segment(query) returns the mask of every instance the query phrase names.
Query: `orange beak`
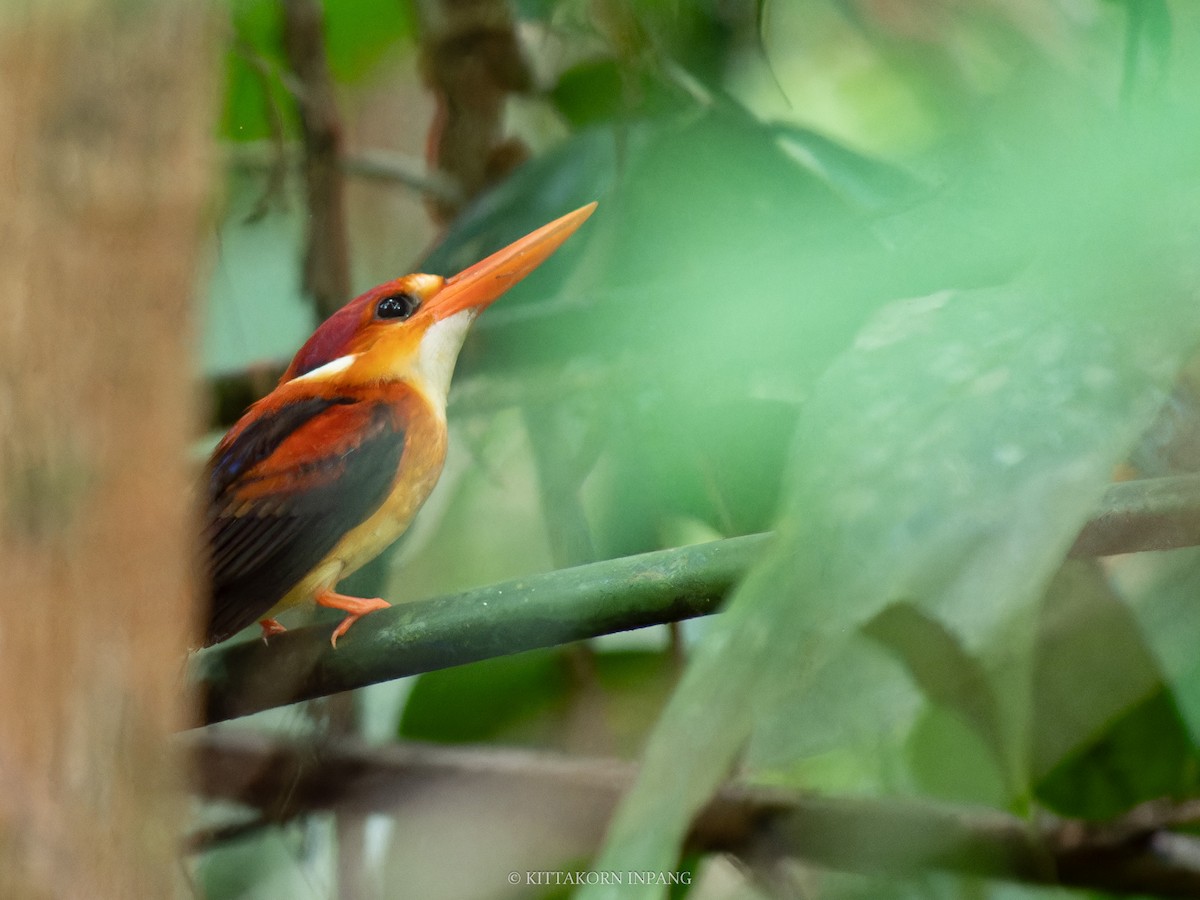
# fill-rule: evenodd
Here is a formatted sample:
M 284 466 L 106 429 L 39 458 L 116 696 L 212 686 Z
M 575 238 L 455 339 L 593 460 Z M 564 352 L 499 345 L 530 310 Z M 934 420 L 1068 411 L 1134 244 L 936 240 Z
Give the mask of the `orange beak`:
M 545 261 L 596 209 L 595 201 L 545 225 L 447 280 L 442 288 L 427 302 L 425 310 L 436 322 L 467 309 L 482 310 Z

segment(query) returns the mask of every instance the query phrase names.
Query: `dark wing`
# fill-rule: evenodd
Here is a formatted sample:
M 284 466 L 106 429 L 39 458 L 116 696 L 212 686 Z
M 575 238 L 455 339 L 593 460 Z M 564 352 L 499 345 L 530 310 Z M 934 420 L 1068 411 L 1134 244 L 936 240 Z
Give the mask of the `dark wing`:
M 205 646 L 224 640 L 262 617 L 326 556 L 346 533 L 370 516 L 388 496 L 403 452 L 404 434 L 387 404 L 344 397 L 295 400 L 261 416 L 218 446 L 210 463 L 207 531 L 211 580 L 211 600 Z

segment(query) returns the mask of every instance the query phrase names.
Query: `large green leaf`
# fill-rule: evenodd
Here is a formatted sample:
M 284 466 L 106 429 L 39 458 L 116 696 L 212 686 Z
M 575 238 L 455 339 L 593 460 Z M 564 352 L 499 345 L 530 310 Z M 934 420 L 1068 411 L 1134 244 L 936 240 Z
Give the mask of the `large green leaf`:
M 1005 754 L 1015 775 L 1028 785 L 1031 682 L 1037 602 L 1117 463 L 1152 417 L 1172 374 L 1197 336 L 1200 319 L 1187 262 L 1196 248 L 1153 239 L 1153 228 L 1189 235 L 1196 198 L 1174 194 L 1179 173 L 1196 171 L 1190 143 L 1175 133 L 1159 145 L 1114 129 L 1064 144 L 1028 143 L 1029 158 L 1048 167 L 1016 170 L 998 191 L 997 217 L 1036 223 L 1022 245 L 1037 261 L 1020 277 L 993 288 L 936 294 L 886 307 L 824 374 L 800 416 L 790 495 L 773 551 L 752 571 L 696 653 L 648 748 L 639 781 L 619 812 L 597 868 L 668 870 L 691 815 L 726 774 L 739 749 L 757 731 L 827 731 L 843 720 L 872 716 L 871 698 L 841 697 L 841 704 L 816 703 L 810 690 L 863 624 L 898 599 L 917 604 L 972 657 L 988 659 Z M 616 896 L 600 886 L 586 897 Z M 1031 206 L 1017 210 L 1004 206 L 1014 200 Z

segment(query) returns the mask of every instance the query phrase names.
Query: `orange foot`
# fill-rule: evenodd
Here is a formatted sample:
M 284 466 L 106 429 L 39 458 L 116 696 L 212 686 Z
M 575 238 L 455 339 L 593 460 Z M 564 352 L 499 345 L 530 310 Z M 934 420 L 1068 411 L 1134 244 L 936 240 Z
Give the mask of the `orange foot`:
M 344 611 L 348 613 L 347 617 L 337 626 L 331 637 L 331 644 L 335 648 L 339 637 L 346 633 L 353 623 L 368 613 L 390 607 L 389 603 L 379 598 L 369 599 L 363 599 L 342 595 L 330 590 L 322 590 L 315 595 L 315 602 L 319 605 Z
M 269 638 L 286 632 L 288 630 L 277 621 L 271 618 L 260 620 L 259 624 L 262 631 L 262 639 L 265 645 L 269 642 Z

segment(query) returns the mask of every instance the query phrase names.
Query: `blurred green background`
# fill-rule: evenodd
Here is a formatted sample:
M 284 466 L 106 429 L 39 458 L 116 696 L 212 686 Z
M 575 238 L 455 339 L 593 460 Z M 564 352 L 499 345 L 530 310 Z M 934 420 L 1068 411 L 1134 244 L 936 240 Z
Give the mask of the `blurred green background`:
M 396 552 L 359 576 L 358 589 L 405 601 L 598 559 L 776 528 L 779 538 L 718 619 L 494 660 L 363 691 L 352 700 L 352 730 L 373 742 L 406 738 L 645 758 L 643 776 L 594 862 L 604 820 L 538 797 L 426 795 L 355 823 L 358 882 L 346 885 L 346 826 L 330 814 L 252 833 L 196 856 L 196 879 L 206 897 L 556 897 L 562 891 L 508 886 L 509 870 L 674 870 L 687 819 L 737 763 L 753 782 L 849 795 L 910 796 L 1104 819 L 1149 799 L 1192 797 L 1200 777 L 1200 672 L 1195 663 L 1200 572 L 1190 549 L 1108 562 L 1061 561 L 1102 490 L 1153 420 L 1200 335 L 1200 8 L 1179 0 L 527 0 L 507 7 L 535 86 L 508 99 L 503 123 L 525 158 L 440 229 L 411 185 L 349 176 L 345 201 L 355 290 L 415 269 L 449 274 L 567 210 L 599 199 L 596 216 L 553 259 L 480 319 L 463 353 L 451 402 L 452 452 L 440 487 Z M 203 358 L 211 376 L 285 361 L 318 321 L 299 274 L 306 212 L 299 177 L 275 158 L 298 138 L 276 0 L 231 0 L 226 99 L 219 130 L 230 155 L 227 194 L 206 283 Z M 421 78 L 432 1 L 344 0 L 325 3 L 325 39 L 347 153 L 420 160 L 440 110 Z M 807 897 L 1028 897 L 1064 893 L 940 875 L 885 880 L 807 870 L 787 888 Z M 691 897 L 768 896 L 777 890 L 716 858 L 695 858 Z M 321 734 L 332 716 L 319 704 L 259 716 L 231 727 Z M 199 821 L 221 821 L 231 811 L 204 807 Z

